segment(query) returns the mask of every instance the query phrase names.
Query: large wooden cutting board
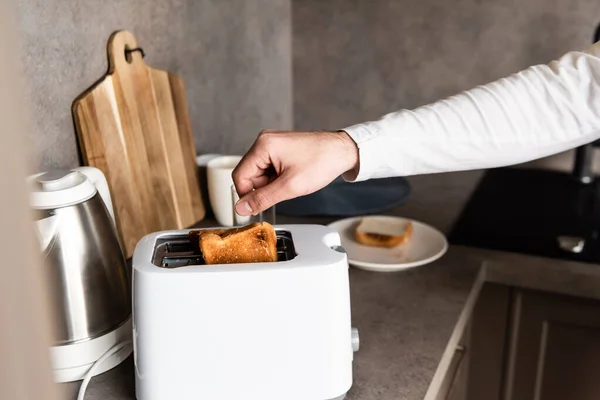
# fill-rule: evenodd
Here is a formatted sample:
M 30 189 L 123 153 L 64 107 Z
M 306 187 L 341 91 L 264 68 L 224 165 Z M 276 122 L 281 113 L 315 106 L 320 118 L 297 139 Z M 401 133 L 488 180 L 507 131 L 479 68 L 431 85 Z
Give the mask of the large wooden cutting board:
M 186 228 L 204 218 L 205 210 L 200 193 L 196 155 L 183 82 L 180 78 L 167 72 L 148 67 L 144 61 L 141 51 L 130 51 L 138 48 L 138 43 L 129 31 L 118 31 L 111 35 L 108 42 L 109 69 L 107 75 L 76 99 L 73 105 L 74 120 L 84 164 L 99 168 L 107 177 L 115 210 L 118 231 L 127 257 L 131 256 L 138 241 L 146 234 L 162 230 Z

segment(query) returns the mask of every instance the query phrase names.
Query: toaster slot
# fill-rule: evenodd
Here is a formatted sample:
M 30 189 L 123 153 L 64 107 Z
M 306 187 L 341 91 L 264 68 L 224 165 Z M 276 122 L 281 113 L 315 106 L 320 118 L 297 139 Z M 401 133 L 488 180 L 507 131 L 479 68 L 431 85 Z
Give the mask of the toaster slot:
M 277 244 L 278 262 L 291 260 L 296 257 L 296 253 L 294 247 L 293 241 L 290 233 L 286 231 L 281 232 L 277 232 Z
M 161 266 L 165 268 L 175 268 L 194 265 L 203 265 L 204 263 L 202 256 L 187 256 L 177 257 L 167 256 L 163 258 Z
M 161 238 L 157 241 L 153 257 L 153 264 L 156 266 L 169 269 L 191 266 L 205 265 L 201 252 L 190 241 L 187 235 L 175 235 Z M 277 237 L 277 246 L 278 262 L 288 261 L 295 258 L 296 254 L 291 233 L 287 231 L 276 231 Z

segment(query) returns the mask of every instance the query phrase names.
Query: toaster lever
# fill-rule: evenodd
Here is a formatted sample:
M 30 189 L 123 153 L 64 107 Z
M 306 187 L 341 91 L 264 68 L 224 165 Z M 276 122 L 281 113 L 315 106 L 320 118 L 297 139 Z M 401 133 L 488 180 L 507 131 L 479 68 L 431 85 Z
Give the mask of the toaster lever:
M 358 329 L 354 327 L 352 327 L 351 330 L 351 341 L 353 352 L 357 352 L 359 349 L 360 345 L 360 341 L 359 336 Z
M 340 245 L 336 245 L 331 247 L 334 251 L 336 251 L 340 253 L 347 254 L 346 250 Z

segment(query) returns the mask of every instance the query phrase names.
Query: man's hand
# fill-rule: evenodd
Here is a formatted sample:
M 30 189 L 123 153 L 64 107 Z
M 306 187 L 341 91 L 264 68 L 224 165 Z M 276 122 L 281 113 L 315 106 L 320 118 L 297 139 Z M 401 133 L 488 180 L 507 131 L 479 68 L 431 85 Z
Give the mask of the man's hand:
M 346 132 L 287 132 L 267 130 L 261 132 L 252 147 L 242 159 L 232 174 L 234 183 L 240 197 L 235 209 L 240 216 L 255 215 L 280 202 L 312 193 L 326 186 L 342 174 L 353 171 L 355 176 L 358 170 L 359 160 L 358 147 Z

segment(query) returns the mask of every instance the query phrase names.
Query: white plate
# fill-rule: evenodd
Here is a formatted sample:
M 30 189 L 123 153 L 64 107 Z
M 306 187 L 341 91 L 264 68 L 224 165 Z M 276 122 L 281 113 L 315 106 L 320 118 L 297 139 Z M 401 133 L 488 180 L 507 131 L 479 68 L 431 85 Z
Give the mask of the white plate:
M 429 225 L 416 221 L 397 217 L 385 216 L 369 216 L 367 217 L 357 217 L 345 219 L 329 224 L 330 227 L 340 233 L 342 245 L 347 253 L 350 264 L 361 269 L 382 272 L 393 272 L 428 264 L 442 257 L 448 249 L 448 243 L 444 234 Z M 387 223 L 396 223 L 404 225 L 409 220 L 413 225 L 413 232 L 409 241 L 405 244 L 392 248 L 384 248 L 362 245 L 354 240 L 354 229 L 362 218 L 381 220 Z

